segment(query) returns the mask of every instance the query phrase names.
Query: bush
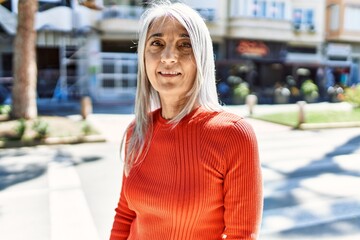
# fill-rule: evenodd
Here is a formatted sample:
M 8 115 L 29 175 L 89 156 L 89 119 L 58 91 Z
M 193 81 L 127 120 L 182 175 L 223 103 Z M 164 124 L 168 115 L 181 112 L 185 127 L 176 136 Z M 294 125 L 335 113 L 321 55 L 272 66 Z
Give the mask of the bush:
M 17 120 L 17 121 L 16 125 L 14 129 L 15 133 L 14 140 L 21 140 L 23 137 L 25 133 L 26 129 L 26 121 L 24 119 L 21 119 Z
M 250 94 L 250 91 L 248 83 L 244 82 L 243 82 L 239 84 L 233 89 L 233 103 L 236 104 L 243 104 L 245 101 L 246 96 Z
M 0 105 L 0 114 L 8 115 L 11 111 L 11 109 L 10 105 Z
M 94 133 L 94 131 L 92 127 L 88 122 L 84 121 L 82 124 L 82 128 L 81 129 L 83 134 L 86 135 L 92 135 L 90 134 Z
M 350 103 L 355 107 L 359 108 L 360 106 L 360 84 L 357 85 L 349 88 L 347 88 L 345 89 L 344 96 L 344 100 Z
M 307 102 L 315 102 L 317 99 L 319 95 L 319 90 L 317 85 L 310 79 L 306 80 L 302 83 L 300 90 L 304 98 Z
M 35 139 L 43 139 L 48 135 L 49 131 L 49 124 L 44 121 L 40 119 L 37 119 L 33 124 L 32 128 L 36 133 Z
M 233 93 L 235 97 L 244 98 L 248 95 L 250 94 L 250 90 L 248 84 L 245 82 L 243 82 L 239 84 L 234 88 L 233 92 L 234 91 Z
M 310 79 L 306 80 L 305 80 L 301 86 L 301 89 L 300 89 L 303 95 L 308 96 L 314 96 L 314 95 L 318 96 L 318 88 L 316 84 Z

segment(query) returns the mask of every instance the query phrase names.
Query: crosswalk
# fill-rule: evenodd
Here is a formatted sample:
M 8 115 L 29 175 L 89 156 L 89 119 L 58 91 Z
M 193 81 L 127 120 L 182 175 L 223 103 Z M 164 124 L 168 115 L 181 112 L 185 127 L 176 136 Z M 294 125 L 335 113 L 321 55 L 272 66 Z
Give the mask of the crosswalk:
M 63 158 L 63 161 L 53 161 L 48 164 L 49 203 L 51 228 L 50 231 L 50 240 L 77 239 L 98 240 L 100 239 L 97 232 L 95 224 L 82 188 L 80 179 L 74 165 L 70 158 Z
M 261 239 L 272 240 L 289 240 L 322 239 L 326 240 L 349 239 L 360 239 L 360 231 L 360 128 L 346 129 L 311 131 L 282 131 L 277 133 L 267 134 L 259 132 L 258 136 L 264 177 L 264 211 L 261 232 Z
M 248 119 L 254 128 L 258 138 L 263 171 L 264 187 L 264 210 L 260 239 L 265 240 L 360 240 L 360 128 L 307 131 L 290 130 L 286 127 L 264 123 Z M 119 185 L 115 177 L 110 174 L 120 163 L 114 160 L 120 135 L 115 138 L 111 133 L 112 127 L 107 133 L 112 137 L 107 144 L 29 148 L 1 150 L 0 155 L 0 219 L 0 239 L 12 240 L 29 239 L 43 240 L 78 239 L 98 240 L 108 238 Z M 86 156 L 103 158 L 103 161 L 81 164 Z M 101 124 L 119 120 L 111 119 L 101 116 Z M 21 232 L 17 227 L 22 226 Z M 131 121 L 130 116 L 126 121 Z M 113 126 L 109 123 L 104 125 Z M 110 196 L 114 203 L 109 200 Z

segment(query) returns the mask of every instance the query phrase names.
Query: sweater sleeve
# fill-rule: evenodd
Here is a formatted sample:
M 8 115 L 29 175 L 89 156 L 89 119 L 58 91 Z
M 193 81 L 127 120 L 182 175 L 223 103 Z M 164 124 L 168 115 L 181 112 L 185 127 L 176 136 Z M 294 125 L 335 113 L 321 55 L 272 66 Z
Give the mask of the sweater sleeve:
M 238 120 L 233 126 L 228 136 L 225 155 L 226 157 L 224 183 L 224 206 L 225 210 L 224 215 L 225 229 L 223 235 L 223 239 L 232 239 L 251 240 L 258 239 L 259 230 L 262 216 L 263 204 L 261 167 L 259 157 L 257 140 L 254 132 L 251 126 L 244 120 Z
M 130 232 L 130 228 L 133 221 L 136 216 L 135 212 L 130 209 L 129 209 L 125 194 L 124 193 L 124 183 L 126 180 L 125 174 L 123 174 L 122 188 L 121 191 L 120 197 L 117 208 L 115 210 L 115 215 L 113 224 L 110 237 L 110 240 L 126 240 L 128 237 Z

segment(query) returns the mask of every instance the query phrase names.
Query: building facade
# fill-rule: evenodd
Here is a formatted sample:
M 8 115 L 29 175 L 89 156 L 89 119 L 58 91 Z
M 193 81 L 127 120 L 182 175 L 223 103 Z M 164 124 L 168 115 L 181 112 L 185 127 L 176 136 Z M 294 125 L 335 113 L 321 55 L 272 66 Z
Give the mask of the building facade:
M 333 84 L 348 85 L 352 85 L 359 82 L 360 45 L 360 0 L 326 0 L 326 26 L 325 24 L 326 31 L 325 40 L 326 42 L 324 54 L 330 68 L 328 70 L 332 77 Z
M 260 103 L 274 103 L 274 91 L 276 87 L 292 85 L 299 88 L 305 79 L 310 78 L 319 86 L 323 100 L 327 100 L 326 95 L 327 88 L 338 83 L 348 85 L 359 82 L 359 68 L 360 48 L 359 41 L 360 29 L 355 20 L 359 16 L 360 0 L 316 0 L 310 1 L 290 0 L 184 0 L 191 6 L 198 11 L 206 21 L 213 40 L 220 94 L 225 103 L 232 103 L 232 90 L 239 81 L 246 83 L 251 92 L 258 95 Z M 76 0 L 40 0 L 36 26 L 38 34 L 37 46 L 38 62 L 38 98 L 74 99 L 84 95 L 90 95 L 96 103 L 113 103 L 133 101 L 135 96 L 137 67 L 136 44 L 139 17 L 147 6 L 142 0 L 100 0 L 92 1 L 92 8 L 85 7 Z M 9 0 L 0 4 L 0 79 L 2 84 L 11 83 L 12 69 L 12 44 L 16 31 L 17 0 Z

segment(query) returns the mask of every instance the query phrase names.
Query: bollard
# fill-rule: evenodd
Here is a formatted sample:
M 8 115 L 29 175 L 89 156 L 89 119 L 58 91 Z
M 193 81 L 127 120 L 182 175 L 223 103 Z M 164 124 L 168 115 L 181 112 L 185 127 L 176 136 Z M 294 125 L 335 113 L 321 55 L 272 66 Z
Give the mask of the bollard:
M 249 112 L 250 117 L 253 113 L 254 108 L 257 103 L 258 99 L 256 95 L 252 94 L 249 94 L 246 98 L 246 103 L 248 107 L 249 111 Z
M 89 96 L 85 96 L 81 98 L 81 115 L 83 120 L 85 120 L 86 119 L 88 115 L 92 113 L 92 102 L 90 97 Z
M 298 123 L 297 127 L 300 128 L 300 125 L 304 123 L 305 123 L 305 108 L 304 110 L 306 103 L 305 101 L 298 101 L 297 104 L 299 108 L 298 121 Z

